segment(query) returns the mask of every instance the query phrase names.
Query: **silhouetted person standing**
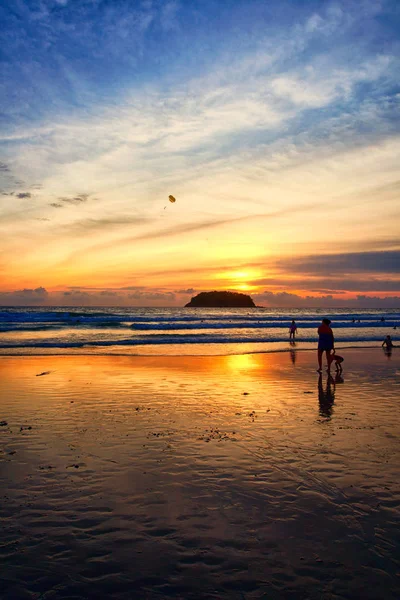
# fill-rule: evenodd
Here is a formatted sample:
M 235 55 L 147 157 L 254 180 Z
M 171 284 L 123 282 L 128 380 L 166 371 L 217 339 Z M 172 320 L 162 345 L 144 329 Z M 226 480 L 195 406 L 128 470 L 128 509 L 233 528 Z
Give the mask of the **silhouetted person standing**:
M 334 336 L 331 328 L 330 327 L 331 322 L 328 318 L 324 318 L 321 325 L 319 326 L 318 331 L 319 338 L 318 345 L 318 362 L 319 368 L 316 370 L 320 372 L 322 371 L 322 358 L 324 351 L 326 354 L 328 370 L 330 370 L 331 361 L 330 354 L 334 347 Z
M 386 349 L 389 351 L 391 351 L 394 346 L 393 342 L 390 335 L 387 335 L 385 339 L 382 344 L 382 347 L 385 347 L 386 345 Z
M 290 340 L 294 340 L 295 338 L 295 333 L 296 335 L 297 328 L 296 324 L 294 320 L 292 320 L 289 330 L 290 335 L 289 338 Z

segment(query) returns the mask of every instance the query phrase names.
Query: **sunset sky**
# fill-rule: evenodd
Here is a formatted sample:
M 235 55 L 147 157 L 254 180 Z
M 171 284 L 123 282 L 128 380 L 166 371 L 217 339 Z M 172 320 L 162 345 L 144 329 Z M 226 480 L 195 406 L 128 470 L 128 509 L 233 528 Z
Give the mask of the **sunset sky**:
M 250 293 L 259 305 L 400 306 L 400 2 L 396 0 L 180 0 L 15 0 L 1 3 L 0 220 L 0 305 L 72 305 L 181 306 L 199 291 L 230 289 Z M 174 205 L 168 201 L 169 193 L 177 197 Z

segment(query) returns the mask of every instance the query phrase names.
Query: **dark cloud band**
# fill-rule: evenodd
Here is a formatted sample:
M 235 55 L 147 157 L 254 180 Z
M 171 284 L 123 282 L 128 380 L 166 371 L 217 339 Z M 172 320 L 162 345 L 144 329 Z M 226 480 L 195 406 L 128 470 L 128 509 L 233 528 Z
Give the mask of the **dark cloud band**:
M 277 261 L 277 266 L 288 272 L 294 272 L 299 274 L 316 275 L 345 275 L 351 273 L 400 273 L 400 250 L 390 250 L 386 251 L 382 251 L 320 255 L 313 255 L 297 258 L 292 257 Z

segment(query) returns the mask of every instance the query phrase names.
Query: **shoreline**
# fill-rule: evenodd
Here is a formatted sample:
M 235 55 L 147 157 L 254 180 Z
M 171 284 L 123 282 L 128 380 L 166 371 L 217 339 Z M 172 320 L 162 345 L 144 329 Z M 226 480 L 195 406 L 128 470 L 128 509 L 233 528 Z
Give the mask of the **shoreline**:
M 298 341 L 296 345 L 283 348 L 269 349 L 262 350 L 252 349 L 247 350 L 241 349 L 232 352 L 210 353 L 195 353 L 191 354 L 187 353 L 146 353 L 120 352 L 120 346 L 108 346 L 108 352 L 102 352 L 94 349 L 99 347 L 94 347 L 92 352 L 88 351 L 84 351 L 80 348 L 73 348 L 69 347 L 61 351 L 63 349 L 43 348 L 37 349 L 33 352 L 27 352 L 25 348 L 16 348 L 14 352 L 10 352 L 10 347 L 4 350 L 0 349 L 0 357 L 23 357 L 46 356 L 96 356 L 155 357 L 201 357 L 216 356 L 214 357 L 260 354 L 275 354 L 297 352 L 307 352 L 308 353 L 317 351 L 317 342 L 314 348 L 302 348 L 298 346 Z M 378 350 L 382 349 L 382 345 L 367 345 L 363 342 L 354 342 L 349 345 L 335 344 L 335 348 L 339 350 L 369 350 L 374 349 Z M 169 347 L 174 344 L 168 345 L 156 344 L 152 348 L 157 350 L 165 346 Z M 209 344 L 210 347 L 235 345 L 235 343 L 230 344 Z M 197 347 L 206 345 L 208 344 L 184 344 L 185 349 L 191 345 Z M 119 348 L 118 352 L 109 351 L 113 348 Z M 400 346 L 394 345 L 393 349 L 400 348 Z M 149 344 L 142 347 L 149 348 Z M 139 346 L 131 346 L 136 348 Z

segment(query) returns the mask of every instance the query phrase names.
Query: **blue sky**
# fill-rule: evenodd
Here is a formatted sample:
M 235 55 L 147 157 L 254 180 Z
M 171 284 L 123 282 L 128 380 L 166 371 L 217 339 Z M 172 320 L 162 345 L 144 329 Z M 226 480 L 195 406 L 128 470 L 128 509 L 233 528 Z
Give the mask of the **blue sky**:
M 3 83 L 4 103 L 2 117 L 9 126 L 42 121 L 49 113 L 60 116 L 71 111 L 86 111 L 107 103 L 118 105 L 126 95 L 141 90 L 147 85 L 158 87 L 189 84 L 193 79 L 207 76 L 217 63 L 221 69 L 227 69 L 226 79 L 241 57 L 265 53 L 272 58 L 276 73 L 310 67 L 355 69 L 378 56 L 398 56 L 400 27 L 399 8 L 397 1 L 363 0 L 341 2 L 301 1 L 187 1 L 183 2 L 111 0 L 54 0 L 28 1 L 1 2 L 2 42 L 1 62 L 6 76 Z M 396 93 L 396 78 L 390 82 L 387 77 L 382 90 L 376 95 Z M 366 94 L 361 81 L 358 92 L 359 102 Z M 258 74 L 264 70 L 260 64 Z
M 0 3 L 1 40 L 0 173 L 0 233 L 3 238 L 0 272 L 5 295 L 21 289 L 47 289 L 57 302 L 69 287 L 94 287 L 117 294 L 139 279 L 144 298 L 169 301 L 177 289 L 219 287 L 248 290 L 259 295 L 284 292 L 307 295 L 315 289 L 351 294 L 400 291 L 399 273 L 387 269 L 391 254 L 399 249 L 400 131 L 399 109 L 400 91 L 400 4 L 395 0 L 321 1 L 240 1 L 17 0 Z M 324 273 L 306 270 L 319 256 L 326 256 Z M 178 276 L 170 265 L 182 260 L 182 272 L 193 273 L 194 281 Z M 169 192 L 178 198 L 176 205 L 164 208 Z M 372 274 L 369 262 L 372 253 L 378 253 Z M 328 270 L 339 263 L 341 271 L 330 274 Z M 291 267 L 290 257 L 296 257 L 296 271 Z M 368 289 L 371 276 L 376 286 Z M 178 293 L 176 303 L 185 301 Z

